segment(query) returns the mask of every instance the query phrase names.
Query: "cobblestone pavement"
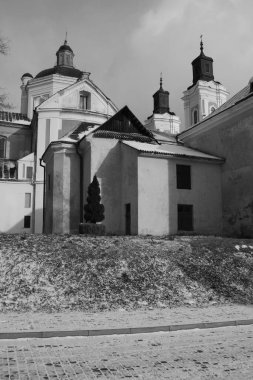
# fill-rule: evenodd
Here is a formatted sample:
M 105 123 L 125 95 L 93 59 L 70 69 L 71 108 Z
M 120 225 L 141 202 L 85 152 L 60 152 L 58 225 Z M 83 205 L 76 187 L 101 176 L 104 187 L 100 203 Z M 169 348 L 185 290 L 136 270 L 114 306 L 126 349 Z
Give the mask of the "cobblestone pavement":
M 93 313 L 77 312 L 53 313 L 0 313 L 0 332 L 48 331 L 55 330 L 71 330 L 96 329 L 134 327 L 153 326 L 161 326 L 174 324 L 225 321 L 249 319 L 253 319 L 253 306 L 235 305 L 217 306 L 213 305 L 205 308 L 189 307 L 165 308 L 129 311 L 123 310 L 119 310 L 108 312 Z
M 13 380 L 68 379 L 119 379 L 136 378 L 144 380 L 155 379 L 191 379 L 196 380 L 201 379 L 216 379 L 253 380 L 253 326 L 239 326 L 215 329 L 183 331 L 164 333 L 86 337 L 38 339 L 6 340 L 0 340 L 0 379 L 5 380 L 9 379 Z

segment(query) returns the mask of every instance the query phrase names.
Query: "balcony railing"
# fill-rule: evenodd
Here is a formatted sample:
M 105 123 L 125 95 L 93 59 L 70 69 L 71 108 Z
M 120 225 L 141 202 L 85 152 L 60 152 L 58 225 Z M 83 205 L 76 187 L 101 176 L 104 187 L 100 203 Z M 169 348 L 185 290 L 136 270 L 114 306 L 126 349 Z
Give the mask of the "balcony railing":
M 13 160 L 6 159 L 0 158 L 0 179 L 10 180 L 15 179 L 17 179 L 17 161 Z

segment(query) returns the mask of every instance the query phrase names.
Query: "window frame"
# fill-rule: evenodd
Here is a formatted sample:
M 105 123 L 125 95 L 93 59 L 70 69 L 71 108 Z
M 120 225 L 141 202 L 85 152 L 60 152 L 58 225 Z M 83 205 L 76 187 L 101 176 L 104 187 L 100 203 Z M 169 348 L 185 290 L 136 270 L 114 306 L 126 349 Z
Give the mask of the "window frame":
M 190 190 L 192 189 L 192 172 L 191 165 L 180 164 L 176 164 L 176 177 L 177 189 Z

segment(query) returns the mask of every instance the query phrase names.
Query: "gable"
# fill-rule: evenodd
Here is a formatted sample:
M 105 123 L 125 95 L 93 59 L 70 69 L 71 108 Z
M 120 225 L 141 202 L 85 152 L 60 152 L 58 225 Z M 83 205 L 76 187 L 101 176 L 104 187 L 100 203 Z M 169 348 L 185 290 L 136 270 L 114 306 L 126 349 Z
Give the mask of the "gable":
M 71 85 L 59 91 L 42 103 L 37 109 L 39 111 L 52 108 L 55 109 L 69 109 L 83 112 L 81 111 L 89 112 L 89 111 L 108 115 L 112 115 L 117 112 L 117 108 L 112 102 L 93 82 L 86 78 L 84 80 L 78 81 Z M 85 99 L 85 102 L 82 100 Z
M 111 138 L 129 140 L 141 141 L 146 142 L 150 142 L 155 141 L 153 134 L 142 125 L 142 124 L 130 110 L 126 105 L 125 107 L 103 124 L 93 133 L 93 137 L 102 138 Z

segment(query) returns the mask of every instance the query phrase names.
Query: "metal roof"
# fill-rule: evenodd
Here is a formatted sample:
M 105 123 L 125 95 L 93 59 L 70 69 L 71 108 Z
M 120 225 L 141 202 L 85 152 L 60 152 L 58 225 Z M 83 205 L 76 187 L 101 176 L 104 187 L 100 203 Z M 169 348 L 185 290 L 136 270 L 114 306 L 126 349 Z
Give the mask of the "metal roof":
M 223 161 L 223 159 L 219 157 L 208 154 L 185 146 L 180 144 L 170 143 L 172 144 L 152 144 L 144 143 L 133 141 L 123 141 L 123 145 L 124 144 L 132 148 L 137 150 L 141 153 L 148 153 L 156 155 L 160 155 L 171 156 L 190 158 L 201 159 L 216 161 Z

